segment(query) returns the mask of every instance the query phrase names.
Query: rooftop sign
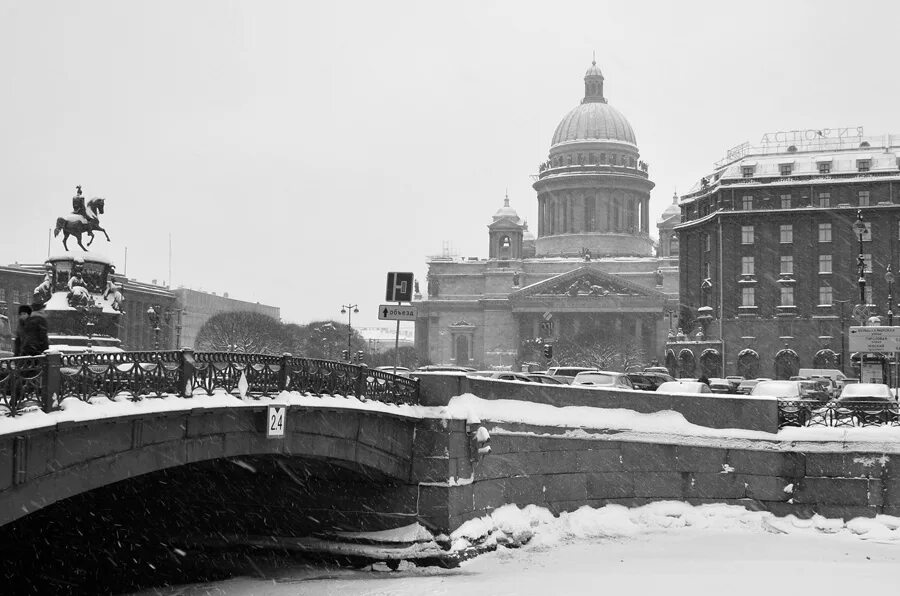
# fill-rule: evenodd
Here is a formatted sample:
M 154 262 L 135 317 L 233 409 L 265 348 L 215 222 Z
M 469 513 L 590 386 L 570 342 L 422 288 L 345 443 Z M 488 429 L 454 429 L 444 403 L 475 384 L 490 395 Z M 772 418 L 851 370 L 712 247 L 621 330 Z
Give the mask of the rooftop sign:
M 835 139 L 863 137 L 863 127 L 856 127 L 809 129 L 770 132 L 763 135 L 761 141 L 762 144 L 776 143 L 788 143 L 792 142 L 801 143 L 805 141 L 814 141 L 820 139 Z

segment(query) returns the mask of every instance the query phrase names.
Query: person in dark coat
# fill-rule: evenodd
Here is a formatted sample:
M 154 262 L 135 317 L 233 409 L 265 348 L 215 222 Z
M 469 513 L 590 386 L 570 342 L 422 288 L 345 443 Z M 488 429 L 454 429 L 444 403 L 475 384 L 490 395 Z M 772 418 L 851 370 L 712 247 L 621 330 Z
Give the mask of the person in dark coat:
M 20 305 L 18 311 L 18 322 L 14 346 L 14 356 L 30 356 L 39 355 L 49 348 L 48 329 L 46 320 L 43 316 L 35 315 L 33 311 L 43 309 L 43 305 Z

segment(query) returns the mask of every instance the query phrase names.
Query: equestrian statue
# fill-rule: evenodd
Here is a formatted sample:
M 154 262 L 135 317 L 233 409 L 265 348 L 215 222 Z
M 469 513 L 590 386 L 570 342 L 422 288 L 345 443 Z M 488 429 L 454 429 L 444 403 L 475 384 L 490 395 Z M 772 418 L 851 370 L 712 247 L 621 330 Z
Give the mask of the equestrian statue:
M 78 244 L 83 250 L 87 251 L 81 240 L 81 235 L 86 232 L 90 237 L 88 243 L 89 247 L 94 239 L 94 231 L 102 232 L 109 243 L 110 239 L 104 228 L 99 225 L 99 215 L 104 213 L 104 207 L 105 199 L 97 197 L 88 200 L 86 204 L 82 192 L 81 186 L 77 186 L 77 194 L 72 198 L 73 212 L 66 216 L 57 218 L 54 233 L 55 238 L 62 230 L 63 234 L 63 246 L 68 252 L 67 241 L 70 236 L 75 236 Z

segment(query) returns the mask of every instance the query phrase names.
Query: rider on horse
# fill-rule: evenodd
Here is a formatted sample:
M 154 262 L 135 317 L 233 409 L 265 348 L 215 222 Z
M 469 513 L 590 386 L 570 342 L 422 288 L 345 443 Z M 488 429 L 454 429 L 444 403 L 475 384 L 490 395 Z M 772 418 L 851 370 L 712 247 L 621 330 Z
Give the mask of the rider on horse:
M 72 198 L 73 214 L 77 215 L 83 218 L 84 222 L 87 223 L 92 219 L 97 220 L 97 217 L 90 217 L 86 210 L 85 204 L 85 200 L 82 194 L 81 186 L 80 185 L 76 187 L 77 189 L 77 194 Z

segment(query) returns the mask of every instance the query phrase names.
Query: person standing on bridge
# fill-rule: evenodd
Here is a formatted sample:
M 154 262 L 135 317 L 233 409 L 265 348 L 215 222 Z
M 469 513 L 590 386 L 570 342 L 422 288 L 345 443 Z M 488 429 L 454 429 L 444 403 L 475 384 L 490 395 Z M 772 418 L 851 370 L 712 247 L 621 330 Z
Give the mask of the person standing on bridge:
M 31 306 L 21 304 L 18 309 L 18 321 L 14 346 L 14 356 L 30 356 L 39 355 L 49 348 L 48 331 L 47 323 L 43 316 L 34 314 L 35 310 L 43 310 L 43 305 L 35 304 Z

